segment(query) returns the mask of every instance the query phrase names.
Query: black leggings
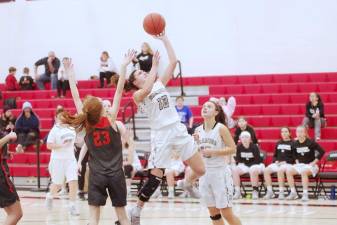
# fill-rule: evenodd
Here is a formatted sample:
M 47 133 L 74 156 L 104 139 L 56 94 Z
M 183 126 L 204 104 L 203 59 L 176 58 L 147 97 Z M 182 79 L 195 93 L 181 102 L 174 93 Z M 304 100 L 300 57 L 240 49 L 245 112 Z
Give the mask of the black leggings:
M 111 82 L 111 78 L 115 75 L 115 73 L 107 71 L 108 72 L 100 72 L 99 76 L 100 82 L 100 88 L 103 88 L 104 86 L 104 79 L 108 80 L 107 81 L 108 86 Z
M 62 95 L 64 96 L 66 95 L 66 91 L 69 90 L 70 90 L 69 81 L 67 80 L 63 80 L 65 81 L 58 80 L 57 85 L 57 90 L 59 98 L 61 95 L 61 89 L 62 91 Z
M 87 152 L 83 159 L 81 165 L 82 163 L 82 169 L 80 175 L 79 177 L 78 175 L 78 181 L 79 191 L 83 191 L 85 182 L 85 180 L 86 166 L 88 161 L 89 155 L 89 153 Z M 78 148 L 75 146 L 76 149 L 75 154 L 76 160 L 78 161 L 81 149 L 82 148 Z

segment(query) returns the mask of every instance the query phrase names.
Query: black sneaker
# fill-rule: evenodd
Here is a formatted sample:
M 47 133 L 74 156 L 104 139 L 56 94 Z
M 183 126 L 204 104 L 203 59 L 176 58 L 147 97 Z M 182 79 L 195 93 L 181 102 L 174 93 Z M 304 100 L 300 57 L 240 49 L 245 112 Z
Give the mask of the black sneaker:
M 84 192 L 80 192 L 79 194 L 78 192 L 78 196 L 81 201 L 86 201 L 87 200 L 85 196 L 85 193 Z
M 116 220 L 115 225 L 121 225 L 119 221 L 117 221 Z

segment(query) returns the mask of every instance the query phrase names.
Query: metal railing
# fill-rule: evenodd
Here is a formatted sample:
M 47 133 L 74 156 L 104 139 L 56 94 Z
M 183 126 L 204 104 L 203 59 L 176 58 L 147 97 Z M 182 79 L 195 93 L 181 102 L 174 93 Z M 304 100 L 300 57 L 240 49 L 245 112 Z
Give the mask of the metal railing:
M 178 73 L 177 75 L 173 75 L 173 80 L 175 80 L 179 79 L 180 82 L 181 96 L 186 96 L 186 93 L 184 92 L 184 88 L 182 74 L 182 70 L 181 61 L 179 60 L 177 61 L 178 67 Z
M 138 140 L 138 138 L 136 134 L 135 117 L 135 106 L 133 100 L 131 100 L 123 107 L 122 114 L 123 118 L 123 122 L 124 124 L 129 123 L 132 119 L 132 124 L 133 134 L 134 140 Z M 126 114 L 128 108 L 131 108 L 131 116 L 127 117 Z

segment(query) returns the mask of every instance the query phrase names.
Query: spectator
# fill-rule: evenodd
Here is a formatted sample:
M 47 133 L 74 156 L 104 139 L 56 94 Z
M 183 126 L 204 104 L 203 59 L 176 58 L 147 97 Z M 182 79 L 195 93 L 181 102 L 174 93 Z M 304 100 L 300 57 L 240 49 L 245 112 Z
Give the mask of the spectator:
M 117 70 L 114 63 L 111 60 L 108 52 L 107 51 L 103 51 L 100 58 L 100 66 L 99 70 L 100 74 L 99 75 L 100 83 L 100 87 L 103 88 L 105 87 L 105 83 L 104 79 L 108 80 L 107 81 L 107 86 L 111 86 L 113 82 L 112 81 L 112 77 L 115 75 L 117 75 Z
M 273 163 L 268 166 L 264 171 L 264 177 L 267 188 L 267 192 L 264 199 L 268 199 L 275 198 L 275 195 L 272 189 L 272 180 L 271 176 L 273 173 L 277 173 L 278 182 L 279 186 L 279 194 L 278 199 L 283 200 L 284 198 L 285 174 L 288 169 L 291 168 L 294 163 L 294 159 L 293 142 L 291 136 L 290 129 L 287 127 L 282 127 L 281 130 L 281 139 L 276 144 L 274 153 L 273 158 Z
M 8 91 L 15 91 L 20 89 L 20 87 L 15 76 L 16 74 L 16 68 L 14 67 L 10 67 L 9 69 L 9 73 L 6 78 L 5 81 L 5 90 Z
M 56 57 L 54 52 L 52 51 L 48 53 L 48 57 L 43 58 L 39 60 L 35 63 L 35 75 L 37 87 L 41 90 L 45 89 L 44 83 L 46 82 L 50 82 L 51 80 L 51 86 L 52 90 L 56 90 L 57 88 L 57 84 L 58 72 L 60 65 L 60 60 Z M 37 73 L 38 71 L 38 67 L 42 65 L 45 67 L 45 71 L 42 75 L 38 75 Z
M 310 140 L 307 133 L 307 128 L 303 126 L 299 126 L 296 130 L 296 134 L 297 138 L 293 145 L 294 150 L 295 164 L 287 170 L 287 178 L 289 185 L 291 189 L 291 192 L 287 198 L 287 200 L 294 200 L 298 198 L 298 195 L 295 186 L 294 175 L 300 175 L 302 179 L 303 190 L 302 201 L 308 201 L 309 199 L 308 191 L 309 181 L 309 176 L 315 177 L 319 170 L 318 164 L 319 160 L 323 157 L 324 151 L 322 147 L 314 141 Z
M 182 123 L 187 127 L 188 131 L 189 134 L 193 134 L 194 132 L 193 126 L 194 118 L 192 113 L 189 107 L 185 105 L 184 104 L 184 100 L 183 96 L 179 96 L 177 97 L 176 98 L 176 109 L 180 117 L 181 123 Z
M 71 67 L 71 62 L 70 58 L 66 57 L 64 57 L 62 61 L 63 65 L 59 70 L 57 87 L 58 97 L 64 98 L 66 95 L 66 91 L 70 89 L 68 75 L 70 65 Z M 62 94 L 61 92 L 62 90 Z
M 240 176 L 244 174 L 249 173 L 252 186 L 253 190 L 252 197 L 254 199 L 259 199 L 258 185 L 259 179 L 259 175 L 263 173 L 265 167 L 263 161 L 261 157 L 259 148 L 255 144 L 251 143 L 252 139 L 251 138 L 251 134 L 247 131 L 243 131 L 240 135 L 241 145 L 240 143 L 237 147 L 236 159 L 237 165 L 233 170 L 233 176 L 235 191 L 234 199 L 238 199 L 241 198 L 240 185 Z
M 165 170 L 165 174 L 167 182 L 168 188 L 168 197 L 169 199 L 173 199 L 175 196 L 174 190 L 175 184 L 175 177 L 176 177 L 182 174 L 185 170 L 185 166 L 184 164 L 177 153 L 173 151 L 172 153 L 172 157 L 170 167 L 166 169 Z
M 141 53 L 136 56 L 136 57 L 133 61 L 134 65 L 138 64 L 139 65 L 139 69 L 145 72 L 149 72 L 150 71 L 152 66 L 152 62 L 153 52 L 149 44 L 145 42 L 144 42 L 141 47 Z
M 220 99 L 214 98 L 215 97 L 210 98 L 210 101 L 213 101 L 221 106 L 227 118 L 227 124 L 226 124 L 228 128 L 233 128 L 236 126 L 236 122 L 232 117 L 235 111 L 236 105 L 236 100 L 232 95 L 230 98 L 229 96 L 228 102 L 225 97 L 221 97 Z
M 19 83 L 21 91 L 22 90 L 33 90 L 35 85 L 34 86 L 34 81 L 32 77 L 29 75 L 29 71 L 30 72 L 28 67 L 24 67 L 23 71 L 23 75 L 20 79 Z
M 16 119 L 14 115 L 12 114 L 11 110 L 6 107 L 3 110 L 3 114 L 1 115 L 0 122 L 0 132 L 2 132 L 9 133 L 9 132 L 14 130 L 15 126 Z
M 311 93 L 310 94 L 309 101 L 306 105 L 306 112 L 305 117 L 303 120 L 303 126 L 307 127 L 314 128 L 315 132 L 315 137 L 316 141 L 320 140 L 321 134 L 321 128 L 325 127 L 326 123 L 324 112 L 324 106 L 322 101 L 320 97 L 317 93 L 313 92 Z
M 250 133 L 252 141 L 254 144 L 258 144 L 258 140 L 257 140 L 255 132 L 253 128 L 249 125 L 247 123 L 246 119 L 244 117 L 240 117 L 238 120 L 238 125 L 235 131 L 234 138 L 234 140 L 236 144 L 238 143 L 241 132 L 246 131 Z
M 18 144 L 16 150 L 18 152 L 23 152 L 25 148 L 29 145 L 36 143 L 39 137 L 39 131 L 40 133 L 39 127 L 40 123 L 38 118 L 35 114 L 32 109 L 32 106 L 30 102 L 25 102 L 23 105 L 22 109 L 23 111 L 18 118 L 15 124 L 15 132 L 17 133 L 18 137 L 17 142 Z

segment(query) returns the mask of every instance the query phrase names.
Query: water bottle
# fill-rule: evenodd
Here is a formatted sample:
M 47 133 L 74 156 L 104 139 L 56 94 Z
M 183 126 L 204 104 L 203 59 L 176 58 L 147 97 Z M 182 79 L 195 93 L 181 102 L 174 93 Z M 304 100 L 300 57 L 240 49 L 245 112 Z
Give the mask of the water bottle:
M 336 186 L 332 185 L 334 186 L 331 186 L 331 190 L 330 197 L 331 200 L 336 200 Z

